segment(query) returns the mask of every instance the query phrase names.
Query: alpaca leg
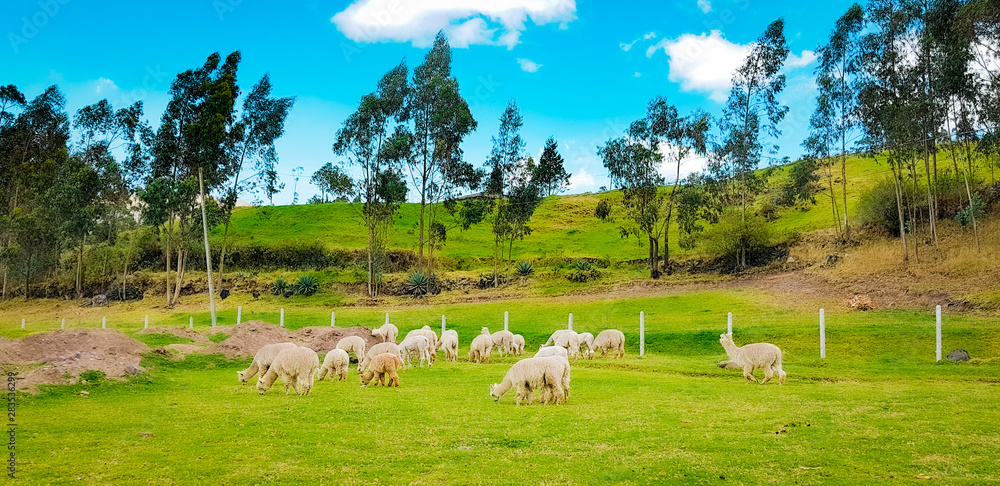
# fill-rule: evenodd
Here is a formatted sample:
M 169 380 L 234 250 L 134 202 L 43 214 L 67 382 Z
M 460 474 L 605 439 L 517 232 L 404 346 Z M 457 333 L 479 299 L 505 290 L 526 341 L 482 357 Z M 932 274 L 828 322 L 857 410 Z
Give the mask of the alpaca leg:
M 778 373 L 779 379 L 779 385 L 784 384 L 786 381 L 786 373 L 778 366 L 775 371 Z
M 773 370 L 771 366 L 767 366 L 766 368 L 765 366 L 765 377 L 761 384 L 765 384 L 773 378 L 773 374 L 774 374 Z
M 749 384 L 751 381 L 757 384 L 757 381 L 753 374 L 754 368 L 750 365 L 745 365 L 743 369 L 743 373 L 747 383 Z
M 392 386 L 399 387 L 399 378 L 397 373 L 396 372 L 392 372 L 390 376 L 390 382 Z

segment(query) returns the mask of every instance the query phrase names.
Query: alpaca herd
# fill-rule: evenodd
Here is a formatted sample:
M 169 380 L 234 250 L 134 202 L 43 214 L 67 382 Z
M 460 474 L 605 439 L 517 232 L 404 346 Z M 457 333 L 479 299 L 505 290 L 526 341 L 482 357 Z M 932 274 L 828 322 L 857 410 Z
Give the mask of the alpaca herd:
M 399 344 L 395 338 L 400 334 L 397 326 L 387 323 L 371 333 L 383 341 L 366 349 L 365 340 L 357 336 L 347 336 L 325 355 L 321 365 L 318 354 L 309 348 L 290 343 L 278 343 L 266 345 L 259 349 L 248 369 L 236 373 L 241 384 L 246 385 L 253 376 L 259 375 L 256 387 L 261 396 L 280 378 L 288 395 L 293 388 L 298 395 L 308 395 L 318 379 L 346 381 L 352 353 L 358 363 L 358 372 L 362 387 L 372 386 L 400 387 L 398 370 L 418 366 L 431 368 L 438 352 L 444 350 L 447 361 L 457 361 L 459 343 L 457 330 L 447 330 L 439 337 L 429 326 L 409 331 Z M 593 359 L 599 349 L 601 357 L 619 359 L 625 356 L 625 336 L 621 330 L 609 329 L 594 335 L 588 332 L 578 333 L 571 330 L 556 330 L 532 357 L 520 359 L 511 366 L 501 382 L 490 385 L 490 396 L 497 402 L 509 391 L 515 389 L 515 404 L 532 404 L 536 390 L 540 395 L 540 402 L 547 404 L 560 404 L 568 401 L 570 390 L 570 359 Z M 721 334 L 720 343 L 730 359 L 719 363 L 718 368 L 742 370 L 746 381 L 765 384 L 777 373 L 779 384 L 786 383 L 786 374 L 781 367 L 782 351 L 771 343 L 751 343 L 737 348 L 731 334 Z M 523 356 L 525 344 L 524 337 L 505 330 L 492 333 L 485 326 L 470 344 L 468 359 L 469 363 L 488 363 L 494 350 L 501 356 Z M 752 375 L 756 369 L 764 369 L 764 379 L 759 381 Z

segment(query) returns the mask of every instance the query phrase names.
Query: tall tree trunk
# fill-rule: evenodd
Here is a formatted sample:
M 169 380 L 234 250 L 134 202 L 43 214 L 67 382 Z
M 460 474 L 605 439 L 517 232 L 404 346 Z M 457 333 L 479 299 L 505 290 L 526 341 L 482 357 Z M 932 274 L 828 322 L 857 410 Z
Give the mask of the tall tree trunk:
M 973 226 L 975 242 L 976 242 L 977 255 L 981 255 L 981 251 L 977 220 L 975 212 L 970 184 L 970 177 L 974 177 L 973 168 L 973 160 L 971 150 L 969 146 L 968 139 L 964 143 L 966 153 L 968 168 L 968 172 L 963 174 L 970 210 L 970 214 Z
M 178 248 L 177 265 L 178 265 L 177 272 L 177 278 L 175 286 L 173 298 L 170 305 L 172 307 L 176 305 L 179 299 L 179 297 L 183 284 L 183 280 L 186 267 L 186 263 L 188 251 L 180 248 Z
M 166 305 L 171 307 L 171 299 L 172 295 L 171 290 L 171 278 L 170 274 L 171 268 L 171 255 L 172 251 L 171 246 L 171 239 L 173 223 L 173 219 L 171 214 L 169 225 L 168 223 L 168 229 L 165 236 L 165 240 L 166 251 L 165 255 L 166 265 L 166 275 L 165 279 L 166 289 Z
M 82 296 L 82 289 L 83 259 L 85 243 L 85 235 L 81 240 L 79 248 L 78 257 L 76 276 L 76 298 L 81 300 Z
M 5 300 L 6 298 L 8 283 L 8 277 L 9 269 L 7 265 L 5 265 L 3 274 L 2 293 L 0 293 L 0 298 Z
M 212 327 L 216 327 L 217 321 L 211 270 L 211 262 L 210 249 L 208 237 L 208 231 L 206 205 L 206 195 L 204 187 L 203 174 L 203 170 L 199 167 L 199 181 L 201 200 L 201 206 L 206 263 L 206 267 L 208 284 L 210 308 Z
M 931 178 L 930 156 L 929 152 L 930 148 L 925 145 L 925 150 L 924 157 L 926 176 L 929 225 L 929 229 L 934 246 L 938 249 L 938 244 L 936 226 L 936 199 L 934 194 L 934 190 Z
M 849 242 L 851 238 L 848 214 L 846 166 L 847 157 L 846 146 L 846 130 L 842 136 L 841 170 L 842 181 L 841 181 L 843 197 L 843 206 L 844 210 L 843 217 L 844 240 Z M 831 192 L 832 190 L 832 177 L 831 179 Z
M 901 177 L 902 168 L 897 167 L 894 163 L 892 167 L 894 185 L 897 204 L 897 211 L 899 223 L 899 228 L 903 251 L 903 261 L 904 263 L 908 261 L 908 245 L 906 239 L 906 234 L 902 188 Z

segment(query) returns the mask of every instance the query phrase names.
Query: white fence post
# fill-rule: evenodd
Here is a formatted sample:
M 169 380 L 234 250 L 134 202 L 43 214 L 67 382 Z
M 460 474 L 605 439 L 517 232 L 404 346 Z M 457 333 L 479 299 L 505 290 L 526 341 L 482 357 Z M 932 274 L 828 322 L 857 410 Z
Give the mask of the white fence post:
M 26 319 L 22 318 L 21 327 L 21 329 L 25 329 L 25 320 Z
M 732 335 L 732 330 L 733 316 L 732 312 L 729 312 L 728 315 L 727 334 Z
M 942 357 L 942 319 L 941 306 L 937 304 L 936 309 L 936 361 L 941 361 Z
M 446 329 L 446 316 L 444 315 L 442 315 L 441 326 L 441 335 L 443 336 L 444 333 Z
M 61 329 L 65 329 L 65 318 L 63 318 L 62 321 L 61 325 Z
M 149 320 L 147 314 L 144 319 L 144 329 L 148 329 Z
M 285 310 L 282 308 L 281 307 L 280 314 L 280 327 L 285 327 L 284 324 L 284 318 Z
M 189 328 L 193 328 L 193 317 L 189 317 Z
M 509 329 L 509 315 L 508 311 L 504 311 L 504 331 L 508 331 Z
M 568 324 L 568 330 L 573 330 L 573 317 L 572 313 L 569 313 Z
M 826 359 L 825 340 L 825 311 L 822 307 L 819 312 L 820 320 L 820 355 L 821 359 Z
M 386 313 L 385 319 L 385 323 L 387 326 L 390 322 L 389 317 L 389 313 Z
M 106 328 L 106 317 L 102 317 L 102 329 Z
M 331 327 L 336 327 L 335 324 L 335 311 L 332 311 L 331 314 Z
M 645 347 L 644 336 L 644 312 L 640 312 L 640 352 L 639 350 L 640 357 L 644 356 Z
M 240 306 L 238 306 L 237 320 L 235 324 L 240 325 L 242 321 L 242 307 Z

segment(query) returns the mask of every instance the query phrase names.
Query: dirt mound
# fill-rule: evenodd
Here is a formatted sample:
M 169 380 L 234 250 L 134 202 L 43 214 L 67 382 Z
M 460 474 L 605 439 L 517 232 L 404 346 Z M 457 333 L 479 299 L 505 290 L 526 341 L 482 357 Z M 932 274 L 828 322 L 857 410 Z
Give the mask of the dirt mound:
M 335 348 L 338 342 L 343 338 L 349 336 L 356 336 L 360 337 L 366 341 L 366 350 L 378 342 L 371 334 L 371 330 L 366 327 L 353 327 L 349 328 L 331 327 L 305 327 L 297 330 L 292 334 L 296 343 L 310 348 L 319 353 L 325 353 Z
M 156 327 L 155 327 L 141 329 L 137 334 L 170 334 L 180 337 L 192 339 L 194 344 L 211 344 L 211 342 L 205 335 L 188 328 Z
M 286 329 L 272 324 L 257 320 L 250 320 L 236 326 L 221 328 L 216 328 L 211 332 L 216 333 L 223 332 L 231 336 L 227 339 L 205 349 L 205 353 L 222 353 L 230 358 L 239 356 L 252 357 L 262 347 L 269 344 L 293 341 Z
M 77 329 L 73 330 L 61 330 L 29 336 L 23 339 L 5 339 L 0 342 L 0 361 L 7 369 L 7 365 L 24 366 L 43 365 L 18 374 L 18 388 L 22 390 L 35 390 L 37 385 L 43 383 L 66 383 L 86 370 L 102 371 L 109 377 L 115 378 L 127 375 L 126 368 L 138 369 L 142 353 L 150 351 L 148 346 L 127 336 L 119 331 L 106 329 Z

